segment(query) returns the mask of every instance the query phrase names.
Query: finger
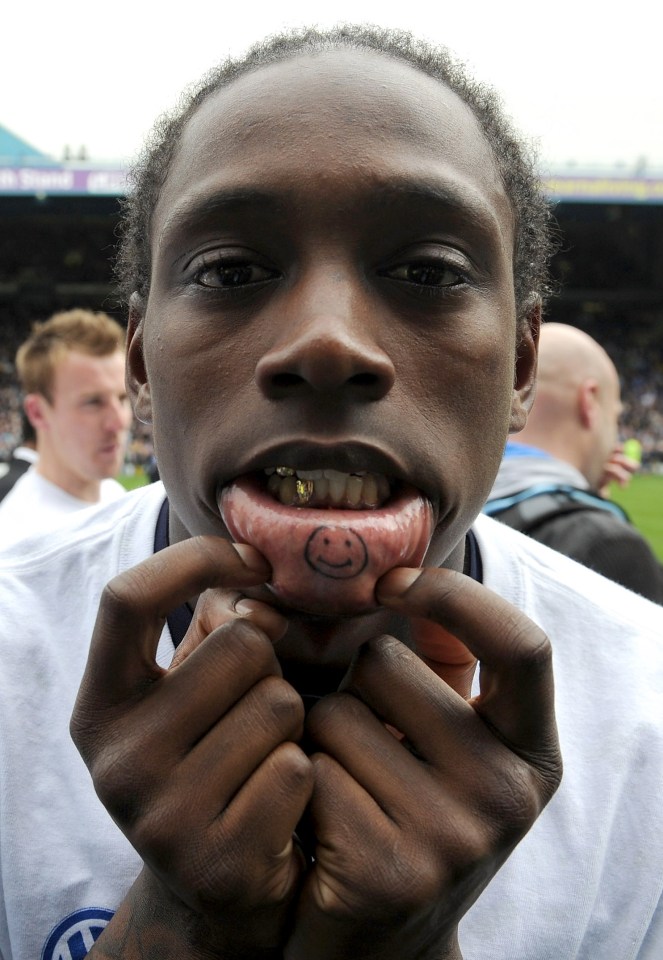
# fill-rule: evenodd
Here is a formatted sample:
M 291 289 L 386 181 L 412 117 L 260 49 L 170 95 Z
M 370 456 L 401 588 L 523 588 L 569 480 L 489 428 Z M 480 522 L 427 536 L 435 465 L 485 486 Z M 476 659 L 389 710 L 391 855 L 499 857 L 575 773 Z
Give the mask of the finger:
M 315 875 L 309 877 L 309 887 L 312 883 L 315 898 L 334 915 L 346 911 L 352 914 L 365 895 L 365 885 L 359 881 L 366 870 L 366 856 L 389 848 L 384 842 L 384 833 L 394 833 L 395 829 L 378 801 L 333 757 L 320 753 L 312 756 L 315 783 L 308 811 L 316 843 L 314 852 Z M 354 894 L 358 900 L 355 904 L 350 901 Z
M 110 792 L 104 802 L 107 807 L 124 806 L 133 785 L 144 782 L 138 793 L 144 794 L 150 783 L 157 791 L 163 787 L 165 772 L 182 763 L 188 752 L 257 684 L 269 677 L 279 678 L 281 670 L 272 645 L 267 636 L 246 620 L 238 619 L 218 627 L 175 671 L 164 671 L 153 681 L 114 699 L 81 688 L 71 719 L 70 730 L 74 742 L 88 765 L 95 764 L 93 774 L 101 787 L 107 782 Z M 248 722 L 244 731 L 245 739 L 254 732 Z
M 314 779 L 311 761 L 296 744 L 286 741 L 270 753 L 235 796 L 227 808 L 220 812 L 217 821 L 217 829 L 222 840 L 227 844 L 227 836 L 241 837 L 244 843 L 254 851 L 258 851 L 271 866 L 292 855 L 295 830 L 311 797 Z M 244 861 L 247 866 L 256 858 L 248 856 Z
M 407 745 L 391 733 L 380 719 L 384 706 L 389 712 L 389 703 L 381 703 L 379 716 L 370 695 L 365 702 L 358 696 L 359 688 L 350 682 L 348 686 L 349 693 L 330 694 L 314 706 L 307 716 L 306 727 L 308 736 L 317 749 L 334 758 L 354 781 L 371 797 L 379 798 L 380 807 L 391 817 L 398 819 L 399 812 L 411 802 L 412 791 L 421 776 L 421 761 L 410 752 Z M 404 692 L 401 685 L 397 696 L 402 697 Z M 420 672 L 427 673 L 419 662 Z M 389 701 L 389 692 L 384 699 Z
M 312 758 L 315 772 L 315 787 L 310 806 L 312 822 L 317 839 L 314 864 L 307 877 L 299 899 L 296 921 L 284 955 L 292 960 L 335 960 L 352 957 L 405 956 L 403 944 L 394 945 L 394 930 L 389 925 L 397 914 L 403 916 L 411 899 L 413 877 L 408 868 L 407 855 L 410 851 L 398 831 L 375 800 L 330 756 L 317 755 Z M 406 938 L 411 948 L 411 937 L 407 933 Z
M 206 536 L 193 538 L 160 551 L 138 565 L 114 578 L 105 588 L 101 599 L 82 687 L 83 694 L 111 701 L 126 696 L 128 692 L 163 674 L 153 659 L 167 613 L 189 599 L 212 587 L 244 587 L 264 582 L 271 574 L 269 566 L 257 551 L 244 545 L 235 546 L 220 538 Z
M 385 729 L 385 733 L 394 740 L 394 745 L 372 743 L 369 752 L 366 747 L 367 729 L 352 737 L 345 736 L 333 713 L 324 714 L 327 697 L 314 710 L 307 724 L 317 723 L 316 736 L 324 750 L 331 753 L 371 791 L 387 789 L 388 761 L 405 765 L 406 775 L 413 782 L 422 759 L 436 769 L 457 773 L 459 764 L 467 765 L 478 750 L 494 739 L 491 731 L 480 721 L 474 708 L 430 670 L 414 652 L 393 637 L 383 636 L 367 642 L 359 649 L 340 687 L 341 693 L 350 694 L 371 710 L 381 722 L 395 728 L 405 737 L 401 743 Z M 382 770 L 360 770 L 373 750 L 378 750 L 386 779 L 381 782 Z M 394 796 L 401 784 L 394 780 Z M 368 774 L 378 778 L 369 782 Z
M 142 728 L 144 736 L 153 735 L 156 742 L 167 742 L 175 755 L 184 755 L 236 704 L 257 684 L 269 677 L 280 677 L 281 670 L 270 639 L 254 625 L 243 619 L 230 621 L 213 631 L 175 671 L 168 671 L 148 687 L 140 698 L 131 699 L 133 726 Z M 256 733 L 246 721 L 245 738 Z
M 303 732 L 304 710 L 302 700 L 291 686 L 279 678 L 272 676 L 263 679 L 252 688 L 202 736 L 198 736 L 193 744 L 187 742 L 181 727 L 174 726 L 171 741 L 176 740 L 182 756 L 177 768 L 177 780 L 171 792 L 175 806 L 180 803 L 188 785 L 198 784 L 196 799 L 196 816 L 211 822 L 229 803 L 271 753 L 283 742 L 300 740 Z M 161 792 L 159 801 L 165 817 L 166 802 Z M 187 717 L 186 724 L 193 733 L 195 728 Z
M 217 901 L 220 917 L 227 908 L 259 916 L 261 910 L 289 899 L 299 880 L 305 862 L 294 842 L 295 828 L 310 798 L 313 786 L 312 763 L 294 743 L 282 743 L 269 753 L 234 797 L 228 807 L 206 805 L 202 812 L 193 804 L 182 808 L 180 792 L 176 789 L 147 807 L 138 832 L 133 834 L 132 842 L 143 859 L 183 901 L 195 904 L 202 895 L 201 909 L 209 911 L 211 902 Z M 222 794 L 223 773 L 217 759 L 206 772 L 202 781 L 213 800 L 216 790 Z
M 376 594 L 382 604 L 406 616 L 421 617 L 441 625 L 463 643 L 480 662 L 480 695 L 472 702 L 475 708 L 515 750 L 525 753 L 556 745 L 551 647 L 543 631 L 518 609 L 479 583 L 455 571 L 440 569 L 413 570 L 401 568 L 387 574 L 378 582 Z
M 247 619 L 268 636 L 272 643 L 276 643 L 285 634 L 288 625 L 286 619 L 276 609 L 261 601 L 248 599 L 240 592 L 215 588 L 205 591 L 199 598 L 193 614 L 191 623 L 184 637 L 178 646 L 170 666 L 171 671 L 176 667 L 199 646 L 207 636 L 220 626 L 239 618 Z
M 439 624 L 422 618 L 413 618 L 411 622 L 411 640 L 416 652 L 426 665 L 458 693 L 465 698 L 469 697 L 477 662 L 476 658 L 461 641 L 448 630 Z

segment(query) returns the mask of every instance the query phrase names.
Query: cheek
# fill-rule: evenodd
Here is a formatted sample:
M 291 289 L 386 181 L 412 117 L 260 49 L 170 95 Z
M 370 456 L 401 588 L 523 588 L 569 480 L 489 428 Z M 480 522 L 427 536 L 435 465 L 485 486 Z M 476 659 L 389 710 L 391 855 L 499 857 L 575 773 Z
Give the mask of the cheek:
M 497 339 L 468 336 L 466 340 L 455 341 L 451 346 L 443 341 L 423 354 L 417 354 L 417 363 L 410 372 L 410 381 L 419 411 L 430 421 L 432 427 L 439 423 L 446 433 L 453 431 L 458 433 L 460 441 L 466 436 L 471 443 L 478 437 L 489 438 L 495 434 L 506 437 L 510 418 L 515 370 L 513 349 Z
M 513 397 L 515 359 L 511 341 L 506 334 L 502 343 L 498 338 L 473 336 L 452 346 L 441 343 L 433 354 L 428 353 L 419 367 L 419 377 L 413 377 L 413 390 L 417 399 L 411 416 L 422 416 L 429 425 L 431 453 L 438 465 L 444 497 L 450 511 L 460 517 L 473 517 L 481 508 L 489 494 L 500 464 L 509 430 Z

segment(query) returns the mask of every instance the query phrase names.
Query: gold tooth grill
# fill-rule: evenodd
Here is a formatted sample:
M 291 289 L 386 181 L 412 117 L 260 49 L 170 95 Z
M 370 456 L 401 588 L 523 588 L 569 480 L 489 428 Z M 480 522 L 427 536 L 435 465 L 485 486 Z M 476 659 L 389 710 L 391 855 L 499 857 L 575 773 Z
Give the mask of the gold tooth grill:
M 297 479 L 296 484 L 296 500 L 299 505 L 306 505 L 310 500 L 314 492 L 314 484 L 312 480 L 305 480 Z
M 297 471 L 287 467 L 282 467 L 268 471 L 267 487 L 274 497 L 285 505 L 298 506 L 316 505 L 321 508 L 332 507 L 363 509 L 375 509 L 387 500 L 390 494 L 389 482 L 385 478 L 377 474 L 345 475 L 334 471 L 332 476 L 327 475 L 313 478 L 299 476 Z

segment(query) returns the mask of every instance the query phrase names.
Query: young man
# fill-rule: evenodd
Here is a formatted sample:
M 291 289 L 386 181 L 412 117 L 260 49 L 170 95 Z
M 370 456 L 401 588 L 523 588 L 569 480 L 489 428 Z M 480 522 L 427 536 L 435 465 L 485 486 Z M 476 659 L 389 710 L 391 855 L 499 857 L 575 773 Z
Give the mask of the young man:
M 604 349 L 583 331 L 564 324 L 546 323 L 540 336 L 536 402 L 523 431 L 508 444 L 485 512 L 657 603 L 663 603 L 663 569 L 648 544 L 617 505 L 601 497 L 600 492 L 613 476 L 626 483 L 630 478 L 628 462 L 618 446 L 618 421 L 622 409 L 618 372 Z
M 661 831 L 657 814 L 661 769 L 661 610 L 485 517 L 475 520 L 492 485 L 508 430 L 523 427 L 533 388 L 547 216 L 532 172 L 489 97 L 464 79 L 441 53 L 380 32 L 353 30 L 279 38 L 224 69 L 161 134 L 141 171 L 125 236 L 124 269 L 131 300 L 127 378 L 138 415 L 152 422 L 163 487 L 157 484 L 99 512 L 94 528 L 76 523 L 42 549 L 2 563 L 0 822 L 3 892 L 0 952 L 17 960 L 63 956 L 319 960 L 413 960 L 655 956 L 660 945 Z M 71 730 L 91 777 L 64 730 L 82 677 Z M 554 797 L 561 773 L 553 698 L 568 772 Z M 62 597 L 62 583 L 82 581 L 74 604 Z M 536 621 L 551 635 L 558 676 L 553 696 L 550 645 Z M 39 850 L 22 841 L 39 831 Z
M 124 494 L 124 490 L 114 478 L 121 468 L 131 416 L 124 378 L 124 330 L 106 314 L 77 309 L 56 314 L 43 324 L 36 324 L 30 337 L 18 350 L 16 364 L 24 396 L 25 413 L 36 433 L 37 461 L 14 486 L 0 506 L 0 547 L 5 547 L 32 534 L 41 534 L 55 525 L 67 514 L 100 502 L 108 502 Z

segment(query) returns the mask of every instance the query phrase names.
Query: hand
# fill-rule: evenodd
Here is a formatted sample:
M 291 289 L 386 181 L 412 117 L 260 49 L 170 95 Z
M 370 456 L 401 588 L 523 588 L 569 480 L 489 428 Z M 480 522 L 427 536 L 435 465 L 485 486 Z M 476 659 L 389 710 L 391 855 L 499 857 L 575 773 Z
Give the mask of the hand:
M 147 866 L 93 950 L 92 956 L 141 957 L 158 946 L 159 958 L 202 957 L 280 957 L 285 928 L 304 866 L 292 836 L 312 791 L 312 764 L 295 743 L 302 736 L 303 706 L 297 693 L 282 679 L 272 643 L 286 627 L 280 615 L 258 603 L 250 606 L 247 619 L 227 620 L 227 597 L 209 587 L 238 588 L 266 582 L 270 568 L 255 550 L 208 537 L 191 539 L 160 552 L 111 581 L 102 597 L 87 666 L 71 722 L 72 736 L 90 770 L 99 797 Z M 175 664 L 167 671 L 157 667 L 154 656 L 167 610 L 205 590 Z
M 598 485 L 599 491 L 604 497 L 609 497 L 609 483 L 617 483 L 622 488 L 627 487 L 631 480 L 633 475 L 640 469 L 640 463 L 626 456 L 622 451 L 621 445 L 614 449 L 604 464 L 604 471 Z
M 523 614 L 476 582 L 449 570 L 401 571 L 391 571 L 378 583 L 378 597 L 384 605 L 407 617 L 424 618 L 453 639 L 452 656 L 480 661 L 480 695 L 469 701 L 454 691 L 412 651 L 388 636 L 362 647 L 339 693 L 323 699 L 308 716 L 308 733 L 320 752 L 314 755 L 315 787 L 310 807 L 313 832 L 317 838 L 316 859 L 299 899 L 296 925 L 284 954 L 286 960 L 347 960 L 440 960 L 460 957 L 456 936 L 457 924 L 535 820 L 560 783 L 561 763 L 555 726 L 551 652 L 546 636 Z M 405 734 L 402 742 L 388 731 L 386 724 Z M 436 655 L 431 631 L 428 654 Z

